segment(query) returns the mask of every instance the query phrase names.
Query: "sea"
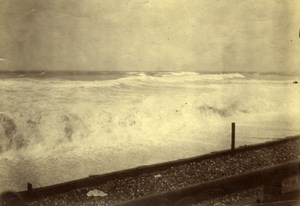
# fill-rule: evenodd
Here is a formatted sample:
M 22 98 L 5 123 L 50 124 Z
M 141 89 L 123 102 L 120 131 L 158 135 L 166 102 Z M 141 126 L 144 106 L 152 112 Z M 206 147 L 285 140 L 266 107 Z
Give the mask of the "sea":
M 30 72 L 12 71 L 0 73 L 0 192 L 8 190 L 15 191 L 25 190 L 28 181 L 36 188 L 103 173 L 189 157 L 231 148 L 231 123 L 236 122 L 236 147 L 248 145 L 300 134 L 300 85 L 295 82 L 300 80 L 299 75 L 283 73 L 220 73 L 198 72 L 76 72 L 58 71 L 54 72 L 40 71 Z

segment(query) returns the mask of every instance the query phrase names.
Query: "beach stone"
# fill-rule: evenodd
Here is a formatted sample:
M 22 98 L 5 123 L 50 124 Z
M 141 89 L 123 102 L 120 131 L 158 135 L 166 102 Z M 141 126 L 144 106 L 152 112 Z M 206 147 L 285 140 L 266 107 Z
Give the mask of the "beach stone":
M 154 178 L 161 178 L 163 176 L 160 174 L 156 174 L 158 175 L 154 175 Z
M 90 196 L 100 197 L 104 197 L 108 196 L 108 194 L 102 191 L 95 189 L 94 190 L 90 190 L 87 194 L 87 196 L 91 197 Z
M 214 206 L 227 206 L 223 203 L 218 202 L 213 205 Z

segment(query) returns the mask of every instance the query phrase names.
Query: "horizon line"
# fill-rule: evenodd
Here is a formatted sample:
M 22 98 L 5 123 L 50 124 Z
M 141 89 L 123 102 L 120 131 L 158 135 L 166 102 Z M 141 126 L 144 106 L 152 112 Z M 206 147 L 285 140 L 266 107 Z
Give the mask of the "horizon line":
M 231 71 L 212 71 L 204 70 L 200 71 L 190 70 L 147 70 L 140 71 L 136 70 L 61 70 L 57 69 L 53 70 L 21 70 L 1 70 L 0 68 L 0 73 L 15 73 L 19 72 L 28 73 L 41 73 L 45 72 L 46 73 L 60 73 L 58 72 L 65 73 L 92 73 L 111 72 L 140 72 L 144 72 L 148 73 L 153 72 L 186 72 L 205 73 L 214 73 L 212 74 L 220 73 L 218 74 L 227 73 L 225 74 L 232 73 L 250 73 L 255 74 L 253 73 L 266 74 L 300 74 L 300 72 L 292 71 L 283 72 L 271 71 L 261 71 L 263 72 L 257 71 L 239 71 L 235 70 Z

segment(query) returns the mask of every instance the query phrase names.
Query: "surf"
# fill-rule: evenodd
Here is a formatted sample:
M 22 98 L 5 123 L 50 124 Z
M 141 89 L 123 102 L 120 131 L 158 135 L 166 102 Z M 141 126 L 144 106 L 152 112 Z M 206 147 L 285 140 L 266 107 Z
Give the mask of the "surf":
M 20 189 L 25 186 L 21 183 L 24 179 L 31 182 L 36 186 L 40 186 L 52 184 L 96 174 L 148 164 L 188 157 L 226 148 L 230 146 L 228 142 L 230 122 L 237 121 L 237 145 L 257 143 L 262 141 L 279 137 L 299 134 L 299 115 L 291 108 L 299 108 L 299 88 L 280 80 L 275 83 L 267 79 L 254 79 L 244 74 L 235 73 L 229 74 L 209 74 L 173 72 L 162 72 L 156 73 L 138 72 L 118 74 L 114 78 L 89 79 L 85 76 L 83 81 L 78 77 L 74 79 L 45 78 L 41 79 L 19 78 L 8 78 L 0 80 L 0 95 L 2 102 L 0 106 L 0 145 L 1 149 L 0 162 L 2 166 L 0 172 L 2 189 Z

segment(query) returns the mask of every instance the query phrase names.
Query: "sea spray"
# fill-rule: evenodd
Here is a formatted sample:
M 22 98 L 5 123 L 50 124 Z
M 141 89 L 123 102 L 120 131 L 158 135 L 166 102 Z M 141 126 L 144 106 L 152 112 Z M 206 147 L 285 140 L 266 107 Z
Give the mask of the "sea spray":
M 35 187 L 52 184 L 96 174 L 147 164 L 192 156 L 230 147 L 230 123 L 234 120 L 237 124 L 237 146 L 260 142 L 289 135 L 299 134 L 299 112 L 293 108 L 299 108 L 299 88 L 285 80 L 261 79 L 250 78 L 242 74 L 219 74 L 177 73 L 166 72 L 162 73 L 125 73 L 115 78 L 97 80 L 77 77 L 73 80 L 65 78 L 45 78 L 41 79 L 28 76 L 21 78 L 8 78 L 0 80 L 1 114 L 0 129 L 2 149 L 0 159 L 1 190 L 13 189 L 17 190 L 24 189 L 28 181 Z

